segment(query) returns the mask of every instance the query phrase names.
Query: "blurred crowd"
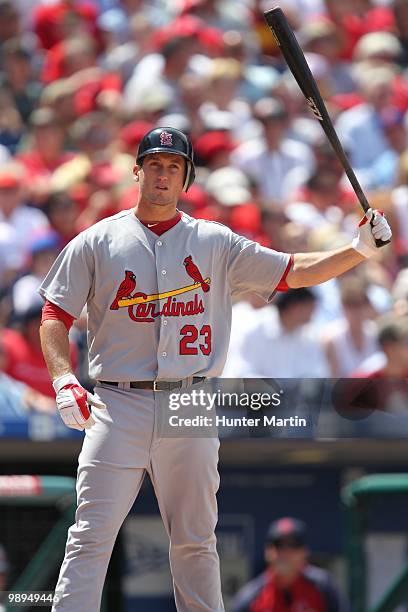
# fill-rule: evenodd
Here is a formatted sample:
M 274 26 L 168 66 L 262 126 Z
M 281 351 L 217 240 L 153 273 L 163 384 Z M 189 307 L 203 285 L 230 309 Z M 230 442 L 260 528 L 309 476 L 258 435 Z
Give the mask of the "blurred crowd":
M 99 220 L 134 205 L 139 187 L 131 179 L 137 146 L 145 132 L 156 125 L 177 127 L 190 135 L 196 152 L 197 180 L 179 204 L 191 216 L 218 221 L 268 247 L 287 252 L 326 250 L 351 242 L 360 216 L 359 205 L 339 162 L 288 69 L 263 19 L 263 11 L 276 4 L 269 0 L 0 0 L 0 381 L 20 380 L 24 397 L 33 391 L 45 411 L 54 394 L 40 349 L 38 330 L 42 301 L 35 291 L 60 250 L 78 233 Z M 294 28 L 352 164 L 372 206 L 386 212 L 394 233 L 393 245 L 342 278 L 313 288 L 279 293 L 271 306 L 252 295 L 234 304 L 231 345 L 224 376 L 294 377 L 343 376 L 407 377 L 408 364 L 408 0 L 280 0 L 280 4 Z M 87 385 L 85 313 L 72 329 L 72 359 L 82 382 Z

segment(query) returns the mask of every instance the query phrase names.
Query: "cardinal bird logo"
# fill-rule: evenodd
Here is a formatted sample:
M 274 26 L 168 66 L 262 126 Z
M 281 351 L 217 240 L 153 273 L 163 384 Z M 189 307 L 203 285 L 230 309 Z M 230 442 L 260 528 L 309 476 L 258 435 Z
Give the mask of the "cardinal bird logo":
M 129 270 L 125 270 L 125 279 L 121 283 L 119 287 L 115 298 L 110 307 L 111 310 L 118 310 L 119 306 L 118 301 L 124 298 L 131 298 L 133 292 L 136 287 L 136 277 L 134 273 Z
M 210 290 L 210 286 L 203 278 L 198 267 L 193 261 L 191 254 L 184 259 L 184 264 L 187 273 L 196 283 L 200 283 L 202 289 L 205 293 Z
M 160 133 L 160 142 L 161 146 L 173 146 L 172 134 L 164 130 Z

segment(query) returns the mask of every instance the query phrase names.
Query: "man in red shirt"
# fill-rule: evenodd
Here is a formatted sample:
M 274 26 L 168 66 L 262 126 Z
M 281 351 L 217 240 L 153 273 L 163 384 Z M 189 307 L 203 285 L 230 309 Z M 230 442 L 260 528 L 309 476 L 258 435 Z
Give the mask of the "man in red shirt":
M 32 389 L 47 397 L 54 398 L 55 394 L 49 376 L 41 348 L 39 332 L 43 301 L 35 292 L 32 296 L 27 296 L 24 304 L 20 304 L 16 314 L 17 328 L 3 328 L 1 337 L 5 360 L 4 367 L 4 372 L 11 377 L 26 384 Z M 76 368 L 78 357 L 76 346 L 71 342 L 70 347 L 70 354 L 74 361 L 74 367 Z
M 394 314 L 390 314 L 383 317 L 378 324 L 378 342 L 385 356 L 385 363 L 381 366 L 366 373 L 365 377 L 376 379 L 380 378 L 385 379 L 408 379 L 408 316 L 398 316 Z
M 271 524 L 267 534 L 265 549 L 265 558 L 268 566 L 265 572 L 244 586 L 238 593 L 232 605 L 232 612 L 346 612 L 348 607 L 342 599 L 330 576 L 326 571 L 308 564 L 307 559 L 308 553 L 305 542 L 306 534 L 306 526 L 301 520 L 286 517 L 278 520 Z
M 29 183 L 32 189 L 32 182 L 38 184 L 42 180 L 45 186 L 49 186 L 49 182 L 53 173 L 59 166 L 73 158 L 74 154 L 64 151 L 64 128 L 59 121 L 57 114 L 51 108 L 39 108 L 32 113 L 30 117 L 30 127 L 32 131 L 32 139 L 29 149 L 17 156 L 18 161 L 25 167 Z

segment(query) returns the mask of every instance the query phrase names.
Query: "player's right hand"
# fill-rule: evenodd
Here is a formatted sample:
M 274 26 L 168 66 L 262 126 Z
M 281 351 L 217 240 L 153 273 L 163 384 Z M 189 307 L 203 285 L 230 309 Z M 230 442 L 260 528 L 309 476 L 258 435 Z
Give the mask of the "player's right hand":
M 358 227 L 358 234 L 352 242 L 352 247 L 365 257 L 368 258 L 376 254 L 379 248 L 376 242 L 378 240 L 386 244 L 391 240 L 392 232 L 387 220 L 382 211 L 376 210 L 369 208 L 364 216 L 361 220 Z
M 70 428 L 81 430 L 92 427 L 95 422 L 92 416 L 89 408 L 89 404 L 102 409 L 106 408 L 105 404 L 95 396 L 82 387 L 73 373 L 67 373 L 55 379 L 52 384 L 56 393 L 56 404 L 63 422 Z

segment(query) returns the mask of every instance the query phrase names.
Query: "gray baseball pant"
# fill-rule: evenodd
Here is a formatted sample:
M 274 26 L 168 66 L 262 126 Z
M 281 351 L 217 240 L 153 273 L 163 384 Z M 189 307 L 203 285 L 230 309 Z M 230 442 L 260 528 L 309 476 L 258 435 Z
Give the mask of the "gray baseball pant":
M 154 488 L 163 522 L 170 539 L 169 555 L 177 610 L 181 612 L 205 611 L 224 612 L 221 592 L 219 562 L 214 531 L 217 520 L 216 494 L 219 484 L 219 475 L 217 469 L 219 442 L 217 437 L 196 438 L 191 437 L 173 438 L 160 436 L 160 423 L 168 410 L 168 393 L 114 387 L 98 384 L 94 390 L 107 406 L 106 410 L 93 408 L 95 424 L 91 429 L 87 429 L 78 462 L 76 521 L 69 529 L 65 553 L 56 588 L 62 599 L 52 607 L 52 612 L 98 612 L 108 565 L 116 537 L 139 492 L 145 473 L 149 474 Z

